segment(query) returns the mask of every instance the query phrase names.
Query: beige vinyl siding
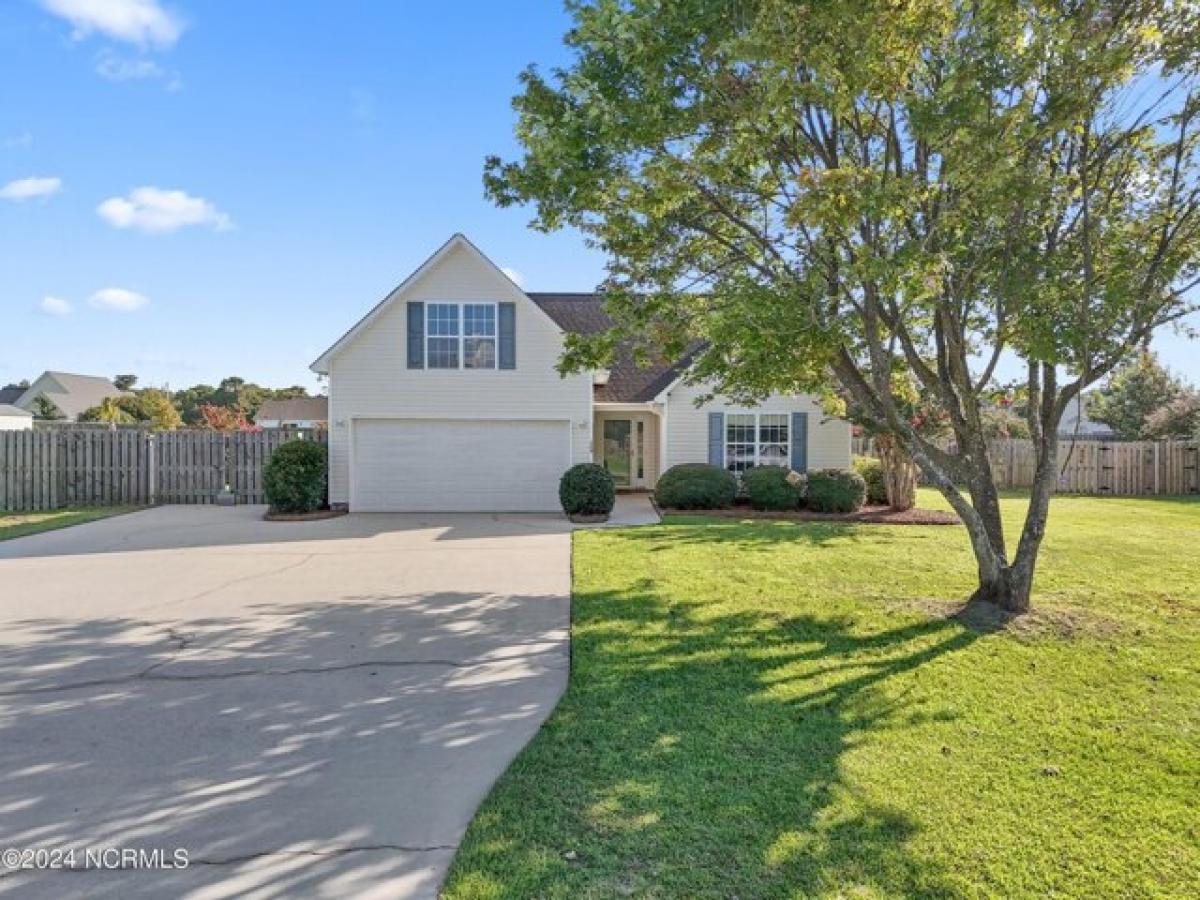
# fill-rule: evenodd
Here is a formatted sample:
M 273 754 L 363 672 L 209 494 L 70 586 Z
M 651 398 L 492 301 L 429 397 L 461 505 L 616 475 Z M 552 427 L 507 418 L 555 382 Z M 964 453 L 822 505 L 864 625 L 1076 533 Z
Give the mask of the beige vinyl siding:
M 829 418 L 814 398 L 808 395 L 773 395 L 761 404 L 752 408 L 730 403 L 715 401 L 698 408 L 694 404 L 695 399 L 705 392 L 704 387 L 680 384 L 670 391 L 667 400 L 667 430 L 666 459 L 668 467 L 683 463 L 708 462 L 708 413 L 713 412 L 808 413 L 808 469 L 849 468 L 851 455 L 850 424 L 843 419 Z
M 551 320 L 512 283 L 469 247 L 459 244 L 402 291 L 400 295 L 330 360 L 330 500 L 334 503 L 349 503 L 350 425 L 356 419 L 562 420 L 568 422 L 574 463 L 591 460 L 591 374 L 586 373 L 560 378 L 554 368 L 562 349 L 563 334 Z M 512 370 L 424 370 L 407 368 L 406 337 L 407 331 L 406 302 L 512 301 L 516 303 L 516 368 Z M 486 446 L 479 447 L 480 454 L 489 452 Z

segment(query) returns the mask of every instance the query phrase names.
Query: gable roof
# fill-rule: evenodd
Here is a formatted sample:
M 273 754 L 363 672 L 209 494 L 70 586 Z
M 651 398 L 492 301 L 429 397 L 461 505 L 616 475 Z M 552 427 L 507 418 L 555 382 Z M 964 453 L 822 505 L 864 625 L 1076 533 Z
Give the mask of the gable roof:
M 594 292 L 556 293 L 522 291 L 500 268 L 461 233 L 456 233 L 388 294 L 309 366 L 312 371 L 327 375 L 331 359 L 372 323 L 411 286 L 457 248 L 464 248 L 509 282 L 517 294 L 527 297 L 560 331 L 588 335 L 597 334 L 612 328 L 613 322 L 603 308 L 603 294 Z M 655 361 L 645 367 L 639 366 L 627 348 L 618 349 L 606 384 L 594 387 L 594 399 L 599 402 L 650 402 L 677 381 L 696 354 L 698 345 L 677 362 Z M 280 418 L 274 415 L 265 415 L 260 408 L 258 416 L 262 418 Z
M 316 360 L 310 366 L 310 370 L 327 375 L 331 358 L 371 324 L 410 286 L 437 265 L 455 249 L 463 248 L 475 256 L 508 282 L 518 294 L 523 293 L 508 275 L 461 233 L 456 233 L 429 257 L 420 266 L 389 293 Z
M 323 396 L 282 399 L 270 399 L 263 402 L 255 415 L 255 421 L 260 422 L 264 420 L 291 421 L 328 421 L 328 398 Z
M 639 366 L 628 346 L 617 349 L 606 384 L 595 386 L 594 397 L 597 402 L 650 402 L 674 383 L 694 357 L 698 347 L 688 352 L 683 359 L 671 362 L 663 360 L 653 361 L 647 366 Z M 566 331 L 584 335 L 598 334 L 612 327 L 613 321 L 603 308 L 603 293 L 546 293 L 530 292 L 526 294 Z
M 32 418 L 33 414 L 29 411 L 10 404 L 0 404 L 0 417 L 11 417 Z
M 1115 438 L 1117 433 L 1108 425 L 1096 421 L 1090 418 L 1087 413 L 1087 394 L 1079 394 L 1067 405 L 1059 425 L 1058 434 L 1062 437 L 1068 437 L 1075 436 L 1096 439 Z
M 105 398 L 127 396 L 130 392 L 118 390 L 108 378 L 47 370 L 27 388 L 14 404 L 29 410 L 37 396 L 46 396 L 62 413 L 68 420 L 75 420 L 84 411 L 100 404 Z

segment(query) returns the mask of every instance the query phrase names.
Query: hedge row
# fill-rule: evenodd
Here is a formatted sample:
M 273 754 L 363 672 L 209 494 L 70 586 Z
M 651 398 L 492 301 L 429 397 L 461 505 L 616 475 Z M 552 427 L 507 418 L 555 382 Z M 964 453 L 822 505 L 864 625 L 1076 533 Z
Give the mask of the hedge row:
M 728 508 L 733 505 L 741 489 L 750 505 L 757 510 L 793 510 L 805 506 L 817 512 L 843 513 L 856 511 L 867 499 L 867 483 L 858 472 L 826 468 L 799 476 L 782 467 L 770 466 L 753 467 L 742 474 L 741 481 L 725 469 L 706 464 L 693 463 L 674 466 L 660 477 L 655 490 L 655 503 L 664 508 L 695 510 Z

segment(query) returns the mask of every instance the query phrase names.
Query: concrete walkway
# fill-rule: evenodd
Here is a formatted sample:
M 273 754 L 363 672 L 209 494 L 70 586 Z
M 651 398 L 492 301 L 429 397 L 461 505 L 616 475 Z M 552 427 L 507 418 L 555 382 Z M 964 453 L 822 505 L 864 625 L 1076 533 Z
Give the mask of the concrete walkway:
M 575 524 L 575 529 L 600 528 L 615 528 L 659 524 L 661 519 L 651 501 L 649 493 L 638 492 L 636 493 L 618 493 L 613 511 L 606 522 L 594 524 Z
M 264 523 L 259 508 L 165 507 L 0 544 L 0 845 L 75 851 L 79 868 L 88 849 L 159 851 L 155 868 L 76 872 L 0 871 L 0 895 L 28 897 L 432 897 L 480 800 L 550 712 L 567 683 L 569 612 L 569 524 L 558 516 L 352 516 L 312 523 Z M 188 868 L 165 868 L 177 850 L 187 853 Z

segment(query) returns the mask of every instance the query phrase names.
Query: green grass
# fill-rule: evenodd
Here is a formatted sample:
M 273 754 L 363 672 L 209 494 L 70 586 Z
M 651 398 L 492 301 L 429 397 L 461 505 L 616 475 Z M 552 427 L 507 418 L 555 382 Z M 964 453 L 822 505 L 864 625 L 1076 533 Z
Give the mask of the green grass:
M 573 668 L 568 692 L 544 728 L 501 780 L 469 829 L 446 886 L 448 898 L 566 898 L 1175 897 L 1196 896 L 1200 868 L 1200 501 L 1060 498 L 1054 504 L 1031 617 L 1006 625 L 952 614 L 972 587 L 973 563 L 962 528 L 775 523 L 677 517 L 655 528 L 577 532 L 574 551 Z M 1015 525 L 1024 501 L 1007 497 L 1006 516 Z
M 52 511 L 20 513 L 8 513 L 0 512 L 0 541 L 84 523 L 131 511 L 137 507 L 123 506 L 109 507 L 66 508 Z

